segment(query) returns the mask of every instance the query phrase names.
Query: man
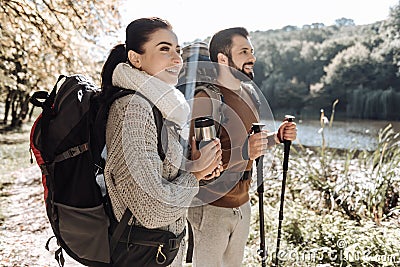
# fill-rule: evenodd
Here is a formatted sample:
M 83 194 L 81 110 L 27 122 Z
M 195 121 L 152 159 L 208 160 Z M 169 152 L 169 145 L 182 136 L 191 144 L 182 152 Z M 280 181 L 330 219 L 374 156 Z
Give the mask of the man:
M 199 88 L 196 92 L 193 107 L 193 118 L 208 116 L 214 119 L 218 135 L 220 139 L 223 153 L 222 157 L 223 165 L 225 170 L 219 178 L 202 186 L 188 213 L 188 219 L 192 227 L 194 236 L 194 244 L 193 265 L 199 267 L 218 267 L 222 266 L 233 267 L 242 265 L 243 255 L 249 232 L 250 220 L 250 213 L 249 191 L 251 180 L 253 161 L 265 153 L 269 147 L 286 140 L 296 140 L 296 124 L 289 122 L 283 122 L 280 126 L 278 132 L 273 134 L 268 134 L 266 130 L 259 133 L 251 133 L 252 124 L 260 121 L 259 113 L 260 105 L 254 89 L 249 81 L 253 79 L 253 68 L 256 60 L 253 47 L 246 29 L 242 28 L 231 28 L 220 31 L 213 36 L 209 45 L 210 58 L 212 62 L 218 63 L 216 68 L 217 76 L 212 89 L 222 96 L 223 102 L 221 110 L 222 116 L 213 116 L 215 107 L 215 101 L 205 89 Z M 194 131 L 192 126 L 191 133 L 191 137 Z

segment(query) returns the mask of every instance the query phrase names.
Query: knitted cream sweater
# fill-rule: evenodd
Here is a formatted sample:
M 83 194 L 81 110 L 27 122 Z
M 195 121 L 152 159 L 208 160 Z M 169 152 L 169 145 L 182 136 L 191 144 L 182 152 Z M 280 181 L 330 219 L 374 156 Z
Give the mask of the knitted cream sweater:
M 165 159 L 162 163 L 157 151 L 157 132 L 151 104 L 140 96 L 134 95 L 128 95 L 115 101 L 110 110 L 106 130 L 107 157 L 105 169 L 105 178 L 115 215 L 119 221 L 127 207 L 131 210 L 135 218 L 135 224 L 150 228 L 160 228 L 178 234 L 184 229 L 186 218 L 186 210 L 193 198 L 198 193 L 198 182 L 194 175 L 183 171 L 178 175 L 178 170 L 181 165 L 183 152 L 174 126 L 163 124 L 167 126 L 168 138 L 168 148 Z M 115 70 L 113 76 L 113 85 L 138 91 L 158 107 L 164 116 L 180 125 L 184 123 L 182 112 L 187 112 L 187 104 L 182 102 L 182 96 L 176 96 L 178 90 L 155 78 L 148 80 L 151 76 L 132 68 L 126 64 L 119 64 Z

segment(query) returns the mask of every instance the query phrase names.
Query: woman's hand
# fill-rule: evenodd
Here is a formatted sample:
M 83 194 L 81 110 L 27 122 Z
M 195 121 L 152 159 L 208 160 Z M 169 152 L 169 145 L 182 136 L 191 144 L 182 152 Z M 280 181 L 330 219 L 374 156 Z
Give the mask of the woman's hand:
M 222 153 L 220 141 L 218 138 L 210 142 L 199 150 L 196 146 L 196 142 L 194 136 L 191 141 L 192 151 L 191 155 L 192 159 L 191 166 L 189 170 L 196 176 L 197 180 L 208 180 L 213 178 L 218 177 L 223 170 L 222 163 Z

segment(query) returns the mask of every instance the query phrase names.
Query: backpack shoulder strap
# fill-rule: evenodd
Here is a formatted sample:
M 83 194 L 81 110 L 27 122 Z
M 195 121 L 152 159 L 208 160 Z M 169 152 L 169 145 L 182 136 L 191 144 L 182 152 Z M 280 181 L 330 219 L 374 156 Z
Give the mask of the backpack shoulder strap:
M 153 105 L 152 109 L 154 117 L 157 130 L 157 147 L 159 156 L 162 162 L 165 158 L 166 157 L 165 152 L 167 151 L 168 139 L 167 141 L 168 135 L 165 131 L 166 131 L 166 127 L 163 127 L 165 118 L 163 117 L 161 111 L 155 106 L 157 105 L 151 104 Z
M 224 118 L 223 109 L 224 99 L 222 94 L 218 87 L 210 83 L 205 83 L 207 84 L 202 84 L 196 87 L 195 94 L 199 93 L 200 92 L 205 92 L 212 101 L 211 100 L 212 106 L 212 114 L 211 114 L 214 119 L 214 120 L 218 118 L 218 122 L 217 135 L 218 137 L 220 133 L 220 127 L 223 122 L 224 122 Z
M 107 99 L 103 105 L 104 106 L 100 109 L 96 119 L 96 129 L 102 129 L 98 126 L 106 123 L 107 119 L 108 112 L 113 102 L 120 98 L 131 94 L 135 94 L 143 98 L 151 104 L 155 122 L 157 130 L 157 148 L 159 156 L 162 161 L 166 158 L 165 153 L 167 150 L 168 139 L 168 135 L 162 132 L 167 130 L 163 128 L 164 123 L 164 119 L 160 110 L 147 98 L 142 94 L 134 90 L 129 90 L 122 88 L 116 87 L 112 87 L 116 92 L 109 97 Z M 100 135 L 102 136 L 98 136 L 99 144 L 105 144 L 105 129 L 103 134 Z
M 261 101 L 259 95 L 258 95 L 256 90 L 253 86 L 252 84 L 244 83 L 242 83 L 243 86 L 241 87 L 245 89 L 251 98 L 254 104 L 257 109 L 258 113 L 261 105 Z
M 213 118 L 216 118 L 220 117 L 222 111 L 221 106 L 223 102 L 223 96 L 218 87 L 215 86 L 211 84 L 203 84 L 196 87 L 195 94 L 196 94 L 200 92 L 204 92 L 213 100 L 212 103 L 212 114 Z

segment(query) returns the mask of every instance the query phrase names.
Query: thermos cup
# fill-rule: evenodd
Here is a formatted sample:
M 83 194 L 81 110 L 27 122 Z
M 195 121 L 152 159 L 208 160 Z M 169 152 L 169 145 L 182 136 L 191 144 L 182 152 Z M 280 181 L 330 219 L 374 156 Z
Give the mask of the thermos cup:
M 195 123 L 194 132 L 196 141 L 196 145 L 198 149 L 206 145 L 210 142 L 216 138 L 216 131 L 214 123 L 214 120 L 210 117 L 200 117 L 195 119 Z

